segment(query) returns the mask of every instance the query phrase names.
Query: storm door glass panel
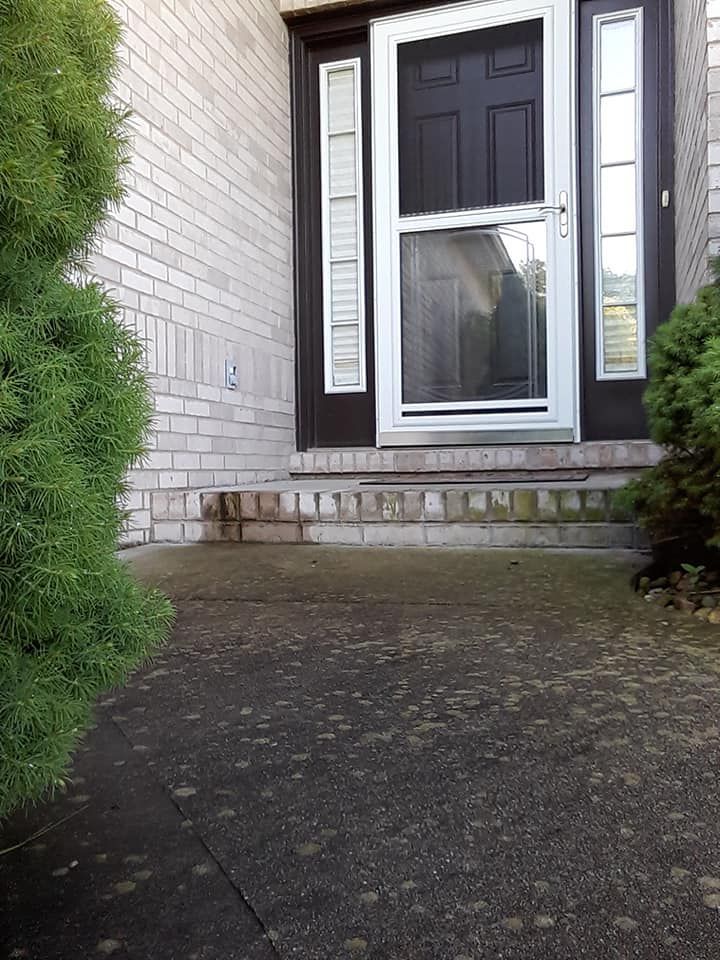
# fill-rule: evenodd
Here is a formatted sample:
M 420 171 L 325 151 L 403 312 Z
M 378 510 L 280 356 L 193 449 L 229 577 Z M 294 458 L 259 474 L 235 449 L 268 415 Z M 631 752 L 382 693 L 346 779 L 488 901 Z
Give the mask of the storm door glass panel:
M 398 84 L 400 216 L 424 213 L 541 202 L 544 194 L 543 143 L 543 26 L 540 20 L 521 22 L 401 44 L 398 51 Z
M 459 403 L 469 401 L 501 401 L 545 398 L 547 391 L 546 348 L 546 222 L 540 222 L 409 233 L 401 236 L 402 396 L 404 404 Z

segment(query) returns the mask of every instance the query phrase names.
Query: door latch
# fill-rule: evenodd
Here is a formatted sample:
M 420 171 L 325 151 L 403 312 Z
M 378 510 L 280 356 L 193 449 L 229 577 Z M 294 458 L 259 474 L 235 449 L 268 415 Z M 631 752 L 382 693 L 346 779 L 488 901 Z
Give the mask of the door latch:
M 540 213 L 556 213 L 559 217 L 559 231 L 561 237 L 568 237 L 569 228 L 568 193 L 563 190 L 559 194 L 558 201 L 558 205 L 548 205 L 540 208 Z

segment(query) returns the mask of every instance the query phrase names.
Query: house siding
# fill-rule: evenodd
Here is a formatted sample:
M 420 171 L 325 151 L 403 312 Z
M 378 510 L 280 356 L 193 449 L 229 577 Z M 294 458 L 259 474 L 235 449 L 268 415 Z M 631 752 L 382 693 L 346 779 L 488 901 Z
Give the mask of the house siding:
M 93 271 L 110 286 L 145 342 L 156 404 L 155 432 L 148 462 L 131 474 L 130 523 L 125 542 L 146 542 L 152 538 L 150 502 L 153 491 L 215 487 L 285 476 L 294 443 L 294 342 L 292 325 L 290 141 L 287 31 L 272 0 L 173 0 L 118 0 L 113 4 L 126 26 L 122 72 L 116 94 L 133 110 L 133 155 L 125 203 L 110 222 Z M 238 365 L 238 388 L 233 391 L 224 388 L 226 357 Z
M 707 0 L 707 32 L 708 46 L 707 50 L 708 82 L 708 154 L 709 176 L 709 237 L 710 241 L 709 252 L 711 256 L 720 256 L 720 4 L 719 0 Z
M 709 23 L 706 11 L 706 0 L 685 0 L 675 5 L 675 63 L 676 85 L 675 108 L 675 210 L 677 295 L 679 302 L 690 300 L 705 278 L 708 254 L 709 230 L 720 227 L 720 189 L 709 192 L 709 185 L 714 179 L 720 188 L 720 152 L 717 157 L 717 166 L 708 173 L 708 136 L 715 124 L 720 135 L 720 102 L 714 102 L 720 94 L 708 96 L 708 37 Z M 708 124 L 708 107 L 718 113 L 718 119 Z M 714 201 L 719 213 L 708 214 Z M 720 81 L 720 57 L 717 68 L 716 72 Z

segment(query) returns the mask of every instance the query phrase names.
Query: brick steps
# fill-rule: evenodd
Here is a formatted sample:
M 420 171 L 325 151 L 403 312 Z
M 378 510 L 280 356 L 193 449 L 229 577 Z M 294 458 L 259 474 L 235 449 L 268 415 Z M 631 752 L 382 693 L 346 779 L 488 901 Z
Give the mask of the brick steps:
M 659 460 L 662 450 L 650 441 L 607 441 L 555 444 L 524 444 L 469 447 L 381 449 L 370 448 L 317 449 L 293 454 L 290 463 L 290 474 L 297 477 L 358 476 L 369 474 L 422 474 L 476 471 L 579 469 L 628 470 L 651 466 Z
M 613 493 L 625 477 L 595 477 L 589 484 L 571 483 L 544 486 L 471 484 L 467 487 L 428 485 L 399 488 L 359 489 L 356 483 L 343 487 L 327 481 L 321 487 L 309 481 L 294 481 L 238 490 L 156 494 L 153 500 L 153 538 L 157 541 L 220 541 L 278 543 L 315 543 L 380 546 L 457 546 L 639 548 L 645 544 L 632 519 L 614 504 Z

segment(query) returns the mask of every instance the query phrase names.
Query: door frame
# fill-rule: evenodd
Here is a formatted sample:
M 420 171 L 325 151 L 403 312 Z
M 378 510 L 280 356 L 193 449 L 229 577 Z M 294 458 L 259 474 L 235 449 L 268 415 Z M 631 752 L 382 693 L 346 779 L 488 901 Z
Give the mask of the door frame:
M 372 20 L 370 24 L 373 117 L 374 267 L 375 366 L 377 390 L 377 446 L 489 442 L 564 441 L 579 440 L 579 313 L 576 154 L 576 0 L 475 0 L 471 2 Z M 547 409 L 540 412 L 477 413 L 490 403 L 450 404 L 453 413 L 439 414 L 432 410 L 413 415 L 401 401 L 400 236 L 404 233 L 545 219 L 547 225 L 548 261 L 555 263 L 555 281 L 549 285 L 547 306 L 548 378 Z M 399 188 L 397 53 L 400 44 L 532 19 L 543 19 L 543 63 L 544 131 L 545 199 L 537 203 L 400 217 Z M 557 204 L 560 191 L 568 194 L 568 236 L 560 237 Z M 536 409 L 541 403 L 532 400 L 514 404 Z M 511 410 L 514 402 L 504 403 L 503 409 Z

